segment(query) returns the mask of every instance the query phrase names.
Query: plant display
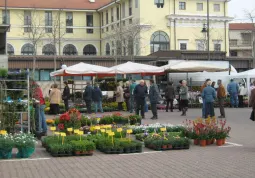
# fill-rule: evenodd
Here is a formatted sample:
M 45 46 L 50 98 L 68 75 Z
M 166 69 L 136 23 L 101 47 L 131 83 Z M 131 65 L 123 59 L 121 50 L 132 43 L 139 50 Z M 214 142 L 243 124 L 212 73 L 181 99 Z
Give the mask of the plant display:
M 185 130 L 186 129 L 182 126 L 177 126 L 170 124 L 165 124 L 155 123 L 157 124 L 141 125 L 137 126 L 133 126 L 133 125 L 127 127 L 133 130 L 133 134 L 146 133 L 144 132 L 151 133 L 156 132 L 160 132 L 160 128 L 165 127 L 167 132 L 181 132 Z
M 14 142 L 13 135 L 9 134 L 4 134 L 6 135 L 0 135 L 0 159 L 10 159 L 12 156 L 12 150 L 14 146 Z
M 129 123 L 130 125 L 141 124 L 141 117 L 136 115 L 123 116 L 122 114 L 118 113 L 114 113 L 111 115 L 106 115 L 101 118 L 99 124 L 122 124 L 124 125 Z
M 226 120 L 217 120 L 214 118 L 200 119 L 200 118 L 193 121 L 189 120 L 186 120 L 186 122 L 184 122 L 186 130 L 185 131 L 185 135 L 190 138 L 194 140 L 194 144 L 199 144 L 199 141 L 201 146 L 205 146 L 208 145 L 213 144 L 215 139 L 217 140 L 217 145 L 220 146 L 224 144 L 224 140 L 228 137 L 229 137 L 229 133 L 231 129 L 230 126 L 226 127 Z
M 19 133 L 14 136 L 15 147 L 18 149 L 17 157 L 20 158 L 26 158 L 30 157 L 33 153 L 35 149 L 36 139 L 35 141 L 34 135 L 30 134 L 23 133 Z
M 157 133 L 162 137 L 162 136 L 169 137 L 175 137 L 179 136 L 179 137 L 183 135 L 183 133 L 181 132 L 159 132 L 161 133 Z M 137 134 L 135 136 L 137 140 L 144 141 L 147 137 L 151 137 L 154 133 L 150 133 L 146 132 L 145 133 Z
M 0 68 L 0 78 L 6 78 L 8 75 L 8 70 L 4 68 Z
M 58 122 L 56 122 L 58 129 L 58 130 L 66 132 L 67 130 L 67 128 L 71 128 L 78 129 L 81 127 L 81 123 L 80 121 L 81 117 L 81 113 L 78 110 L 74 109 L 70 109 L 69 111 L 61 115 Z
M 170 133 L 172 134 L 164 133 L 160 134 L 156 133 L 154 133 L 150 135 L 144 140 L 145 146 L 151 149 L 158 150 L 169 150 L 176 149 L 174 150 L 183 149 L 189 149 L 189 139 L 185 137 L 175 136 L 177 134 Z
M 52 156 L 71 156 L 72 154 L 72 145 L 67 143 L 63 144 L 57 143 L 53 143 L 55 144 L 50 144 L 49 147 L 50 152 Z

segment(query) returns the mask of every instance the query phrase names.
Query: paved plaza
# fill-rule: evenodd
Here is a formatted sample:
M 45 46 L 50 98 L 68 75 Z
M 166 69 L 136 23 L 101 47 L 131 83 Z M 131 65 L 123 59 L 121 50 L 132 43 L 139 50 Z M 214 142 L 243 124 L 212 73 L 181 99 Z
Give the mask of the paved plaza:
M 249 120 L 250 109 L 227 109 L 227 122 L 232 128 L 230 135 L 232 137 L 227 140 L 227 144 L 221 147 L 214 145 L 203 148 L 192 144 L 190 150 L 182 150 L 158 152 L 144 148 L 143 153 L 136 154 L 120 155 L 107 155 L 97 151 L 93 156 L 83 157 L 69 157 L 57 158 L 51 157 L 39 143 L 37 147 L 36 152 L 30 159 L 16 160 L 0 160 L 0 178 L 53 178 L 57 177 L 62 178 L 74 178 L 78 177 L 101 178 L 124 178 L 128 177 L 137 178 L 155 178 L 157 177 L 162 178 L 166 177 L 173 178 L 254 178 L 255 176 L 255 123 Z M 143 123 L 154 123 L 158 122 L 162 123 L 181 124 L 184 119 L 194 119 L 201 115 L 201 109 L 189 109 L 187 117 L 180 117 L 180 112 L 166 113 L 163 111 L 159 111 L 159 120 L 155 121 L 150 120 L 151 112 L 147 113 L 146 119 Z M 216 113 L 220 114 L 217 108 Z

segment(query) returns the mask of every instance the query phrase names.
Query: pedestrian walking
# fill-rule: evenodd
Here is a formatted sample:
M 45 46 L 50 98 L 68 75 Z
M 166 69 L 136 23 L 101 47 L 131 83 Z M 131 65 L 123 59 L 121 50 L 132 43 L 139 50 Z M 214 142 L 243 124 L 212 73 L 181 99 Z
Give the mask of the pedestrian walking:
M 202 99 L 203 103 L 202 104 L 202 118 L 206 117 L 205 116 L 205 102 L 203 98 Z M 207 82 L 211 80 L 210 79 L 206 79 L 206 81 L 204 83 L 201 87 L 201 95 L 203 91 L 203 89 L 207 86 Z
M 58 85 L 56 84 L 54 84 L 53 88 L 50 93 L 50 103 L 51 107 L 50 109 L 50 113 L 55 115 L 58 114 L 59 114 L 59 105 L 61 101 L 61 91 L 58 89 Z
M 83 98 L 86 104 L 87 109 L 87 113 L 90 114 L 92 113 L 91 107 L 92 103 L 93 89 L 90 82 L 87 82 L 87 85 L 83 94 Z
M 239 107 L 242 108 L 244 107 L 244 103 L 243 99 L 246 94 L 245 90 L 244 85 L 240 83 L 239 86 L 239 96 L 238 94 Z
M 204 88 L 202 94 L 202 98 L 204 99 L 205 103 L 205 116 L 204 118 L 210 117 L 214 117 L 215 116 L 214 109 L 214 102 L 216 98 L 216 93 L 215 89 L 211 86 L 212 84 L 212 82 L 210 81 L 207 82 L 207 87 Z
M 180 101 L 182 113 L 181 116 L 186 116 L 186 113 L 188 109 L 188 89 L 186 80 L 183 80 L 182 82 L 182 86 L 180 88 L 180 94 L 179 92 L 180 96 Z
M 118 104 L 118 109 L 119 111 L 123 111 L 123 107 L 124 97 L 124 92 L 122 86 L 118 83 L 116 90 L 116 101 Z
M 160 96 L 158 87 L 155 83 L 154 80 L 150 80 L 149 98 L 151 105 L 151 109 L 153 116 L 151 119 L 154 120 L 154 119 L 158 119 L 157 106 L 158 101 L 160 100 Z
M 173 101 L 175 97 L 175 90 L 173 84 L 173 82 L 169 82 L 165 90 L 165 96 L 167 104 L 166 108 L 166 112 L 168 112 L 169 108 L 169 104 L 171 105 L 170 107 L 170 111 L 173 112 Z
M 64 83 L 65 87 L 62 95 L 62 99 L 64 102 L 65 107 L 65 111 L 68 111 L 69 109 L 69 103 L 68 102 L 70 98 L 70 89 L 68 85 L 68 83 L 66 80 Z
M 180 80 L 178 85 L 177 88 L 177 93 L 176 98 L 178 102 L 178 108 L 180 112 L 181 110 L 180 97 L 179 92 L 180 94 L 180 89 L 182 85 L 182 80 Z
M 136 103 L 135 102 L 134 94 L 134 90 L 137 84 L 136 84 L 135 80 L 133 80 L 131 85 L 130 86 L 130 113 L 133 113 L 133 111 L 135 108 Z
M 218 80 L 217 84 L 218 84 L 217 96 L 219 105 L 220 112 L 220 116 L 217 118 L 224 118 L 226 117 L 224 108 L 224 104 L 226 96 L 226 92 L 225 88 L 222 83 L 222 80 Z
M 141 80 L 139 85 L 136 85 L 135 89 L 134 90 L 134 94 L 136 105 L 136 113 L 138 116 L 140 111 L 141 111 L 141 115 L 143 119 L 145 119 L 144 110 L 145 99 L 148 93 L 147 88 L 145 85 L 145 84 L 144 80 Z
M 95 85 L 94 89 L 93 90 L 92 97 L 95 107 L 95 113 L 99 112 L 98 111 L 98 108 L 102 114 L 103 113 L 102 102 L 102 96 L 103 98 L 102 92 L 98 85 Z
M 126 86 L 124 88 L 124 99 L 126 104 L 127 110 L 128 111 L 130 111 L 130 84 L 128 80 L 126 83 Z
M 232 79 L 231 79 L 229 84 L 228 85 L 227 90 L 230 95 L 230 99 L 231 105 L 232 108 L 236 107 L 237 109 L 238 105 L 238 101 L 239 103 L 238 98 L 239 87 L 238 84 Z

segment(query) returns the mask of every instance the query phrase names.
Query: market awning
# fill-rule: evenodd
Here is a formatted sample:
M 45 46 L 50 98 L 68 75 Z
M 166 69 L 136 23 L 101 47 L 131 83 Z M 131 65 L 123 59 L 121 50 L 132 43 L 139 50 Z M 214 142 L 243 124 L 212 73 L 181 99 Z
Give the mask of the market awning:
M 113 76 L 115 75 L 115 71 L 113 69 L 105 67 L 89 64 L 87 64 L 82 62 L 75 65 L 67 67 L 68 68 L 58 70 L 50 73 L 50 76 L 86 76 Z
M 150 65 L 137 63 L 132 62 L 128 62 L 126 63 L 111 67 L 115 72 L 115 73 L 120 74 L 140 74 L 144 76 L 149 75 L 163 75 L 165 70 L 160 67 L 158 67 Z
M 195 61 L 177 60 L 171 60 L 168 65 L 162 66 L 162 70 L 163 69 L 167 72 L 205 72 L 203 71 L 212 72 L 216 72 L 229 71 L 230 66 L 228 61 Z

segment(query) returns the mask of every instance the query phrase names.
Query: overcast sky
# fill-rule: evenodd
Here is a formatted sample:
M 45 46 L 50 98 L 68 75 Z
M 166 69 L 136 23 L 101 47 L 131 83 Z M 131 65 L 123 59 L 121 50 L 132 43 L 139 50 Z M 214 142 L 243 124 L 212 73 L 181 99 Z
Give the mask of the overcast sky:
M 237 20 L 234 21 L 244 21 L 246 18 L 244 14 L 244 10 L 246 10 L 250 11 L 254 10 L 254 16 L 255 14 L 255 0 L 231 0 L 229 3 L 229 16 L 233 17 Z

